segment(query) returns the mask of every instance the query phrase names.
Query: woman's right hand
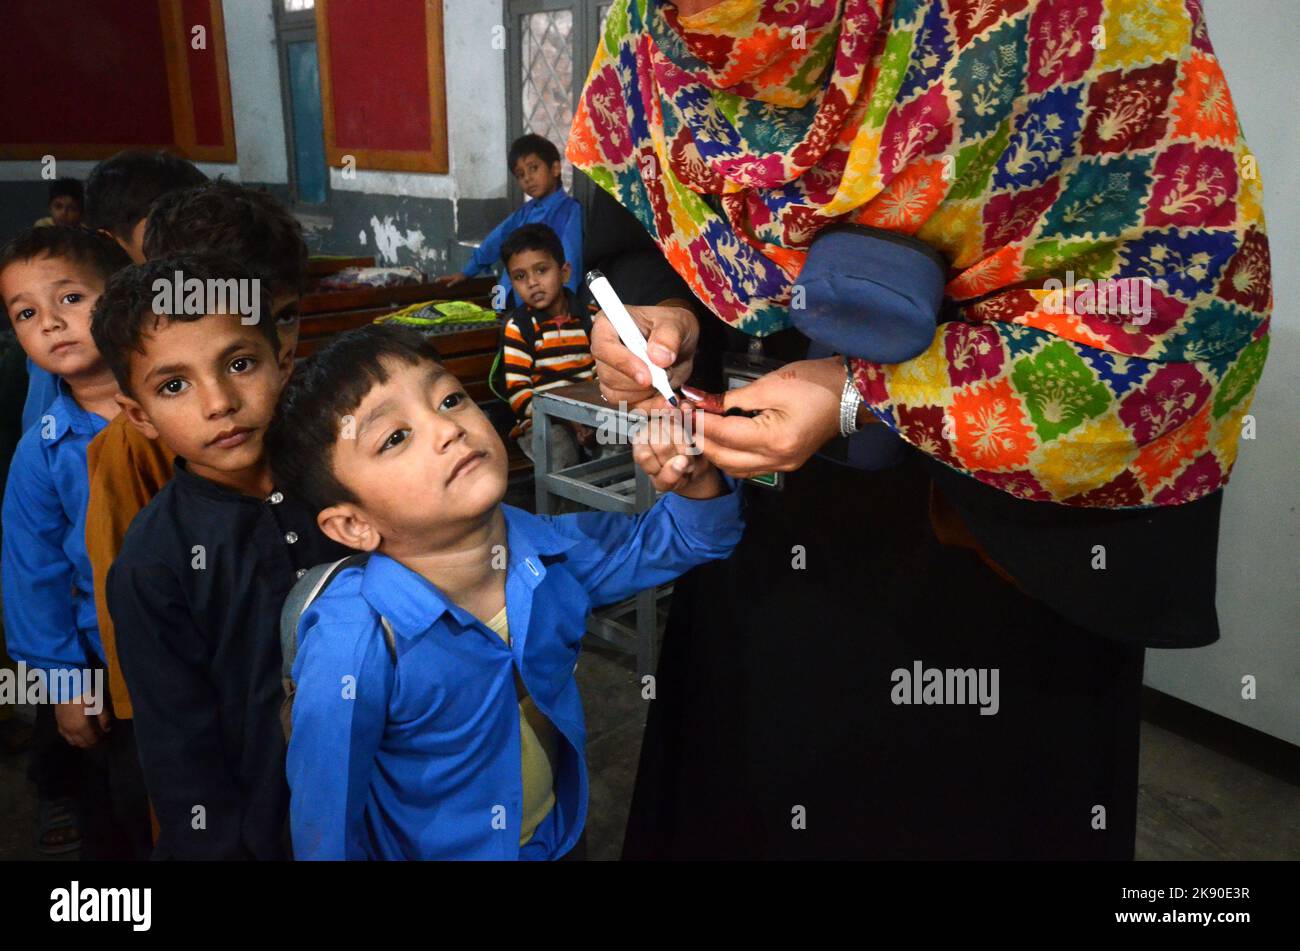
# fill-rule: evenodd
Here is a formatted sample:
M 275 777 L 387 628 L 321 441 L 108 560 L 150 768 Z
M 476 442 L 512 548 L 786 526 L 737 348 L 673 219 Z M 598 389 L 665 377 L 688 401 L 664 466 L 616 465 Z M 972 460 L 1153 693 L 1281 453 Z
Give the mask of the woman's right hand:
M 602 395 L 612 405 L 624 400 L 629 408 L 652 409 L 662 404 L 662 398 L 652 386 L 649 371 L 643 362 L 624 346 L 611 322 L 600 311 L 593 322 L 591 346 Z M 650 358 L 655 364 L 666 369 L 673 387 L 678 388 L 689 378 L 699 338 L 699 321 L 688 307 L 671 304 L 654 306 L 631 306 L 628 310 L 647 339 Z

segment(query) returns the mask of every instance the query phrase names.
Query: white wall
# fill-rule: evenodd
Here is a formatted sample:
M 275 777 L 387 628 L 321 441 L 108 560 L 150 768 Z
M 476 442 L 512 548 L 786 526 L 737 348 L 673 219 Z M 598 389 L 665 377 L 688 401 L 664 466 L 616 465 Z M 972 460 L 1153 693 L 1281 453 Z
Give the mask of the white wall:
M 227 174 L 228 178 L 261 184 L 285 184 L 288 180 L 288 164 L 272 3 L 267 0 L 222 0 L 238 164 L 235 174 Z
M 430 198 L 462 199 L 500 198 L 506 196 L 506 177 L 503 170 L 506 149 L 507 121 L 505 111 L 505 50 L 493 49 L 493 28 L 503 23 L 503 0 L 443 0 L 444 45 L 449 143 L 450 173 L 445 175 L 358 171 L 353 179 L 343 179 L 341 169 L 330 169 L 331 189 Z
M 1211 39 L 1224 70 L 1248 142 L 1257 157 L 1263 181 L 1273 272 L 1275 306 L 1270 353 L 1251 413 L 1257 419 L 1257 439 L 1242 441 L 1240 458 L 1225 494 L 1218 566 L 1218 602 L 1223 638 L 1214 646 L 1188 651 L 1147 651 L 1147 683 L 1158 689 L 1295 744 L 1300 744 L 1300 270 L 1300 230 L 1295 219 L 1300 208 L 1300 131 L 1295 120 L 1296 95 L 1300 85 L 1300 31 L 1295 0 L 1205 0 Z M 1255 677 L 1259 699 L 1242 699 L 1242 677 Z

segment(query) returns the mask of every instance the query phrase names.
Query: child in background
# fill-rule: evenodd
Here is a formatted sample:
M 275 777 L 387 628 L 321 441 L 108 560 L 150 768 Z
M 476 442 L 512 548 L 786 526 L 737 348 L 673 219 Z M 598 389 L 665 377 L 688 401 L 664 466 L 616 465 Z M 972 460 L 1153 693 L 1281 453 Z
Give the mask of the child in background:
M 307 278 L 307 251 L 297 219 L 272 195 L 226 181 L 213 181 L 159 197 L 148 218 L 143 247 L 148 259 L 189 254 L 211 254 L 233 260 L 271 291 L 271 315 L 275 319 L 282 359 L 292 363 L 298 336 L 298 303 Z M 107 572 L 117 556 L 132 520 L 172 477 L 174 455 L 162 441 L 147 437 L 122 414 L 93 440 L 88 450 L 89 484 L 86 545 L 92 568 L 100 634 L 105 654 L 113 714 L 120 721 L 134 716 L 118 656 L 115 632 L 106 597 Z
M 582 314 L 573 292 L 566 285 L 573 269 L 565 259 L 565 251 L 554 231 L 543 224 L 527 225 L 514 232 L 502 246 L 502 261 L 515 289 L 524 302 L 510 314 L 503 329 L 503 350 L 507 396 L 517 422 L 510 433 L 530 460 L 533 456 L 532 401 L 535 394 L 594 377 L 594 360 L 590 351 L 590 320 Z M 593 430 L 557 419 L 549 425 L 550 458 L 553 468 L 562 469 L 579 462 L 579 443 L 589 441 Z
M 136 263 L 144 260 L 142 245 L 146 217 L 153 202 L 162 195 L 207 181 L 206 176 L 191 163 L 162 151 L 127 150 L 101 162 L 92 170 L 85 187 L 85 224 L 113 238 Z M 29 385 L 23 412 L 24 431 L 32 426 L 55 398 L 55 386 L 52 377 L 28 360 Z
M 262 443 L 281 388 L 293 365 L 278 339 L 267 286 L 259 286 L 261 320 L 246 325 L 240 315 L 219 312 L 155 314 L 155 286 L 175 280 L 210 282 L 238 281 L 251 292 L 253 280 L 233 262 L 195 256 L 154 260 L 116 274 L 97 307 L 92 327 L 96 342 L 122 389 L 124 414 L 149 439 L 159 439 L 176 457 L 174 476 L 135 518 L 107 578 L 107 598 L 133 711 L 141 765 L 159 826 L 154 857 L 194 859 L 286 859 L 288 797 L 284 771 L 278 619 L 282 603 L 298 576 L 316 564 L 338 558 L 343 552 L 321 534 L 311 511 L 274 485 Z
M 85 192 L 85 216 L 90 227 L 108 233 L 128 254 L 134 263 L 145 261 L 143 246 L 146 220 L 152 205 L 162 195 L 207 182 L 207 177 L 191 163 L 164 151 L 126 150 L 96 165 L 87 180 Z
M 15 659 L 47 672 L 50 703 L 38 708 L 31 777 L 36 782 L 42 811 L 38 847 L 49 854 L 76 849 L 84 830 L 85 858 L 134 857 L 148 842 L 148 817 L 142 794 L 114 801 L 101 774 L 112 751 L 98 750 L 93 762 L 87 752 L 103 743 L 109 726 L 104 696 L 93 688 L 104 662 L 96 624 L 90 568 L 84 543 L 87 491 L 86 446 L 118 411 L 116 381 L 94 344 L 90 329 L 91 311 L 112 273 L 129 263 L 119 247 L 107 239 L 77 228 L 50 226 L 27 230 L 0 251 L 0 295 L 26 356 L 56 381 L 57 395 L 44 414 L 20 439 L 10 467 L 3 503 L 3 554 L 0 558 L 7 651 Z M 80 672 L 92 672 L 92 683 L 86 684 Z M 118 827 L 114 815 L 126 821 Z
M 566 260 L 572 263 L 572 270 L 564 282 L 576 294 L 582 279 L 583 250 L 582 209 L 578 202 L 567 195 L 561 180 L 562 166 L 559 152 L 555 145 L 541 135 L 529 134 L 518 138 L 509 148 L 508 163 L 511 172 L 529 200 L 494 229 L 483 241 L 462 273 L 441 277 L 435 283 L 452 288 L 469 278 L 493 269 L 498 263 L 504 243 L 517 229 L 529 224 L 546 224 L 559 236 Z M 508 274 L 502 277 L 503 301 L 514 307 L 523 301 L 511 295 L 512 285 Z
M 34 222 L 34 226 L 40 227 L 56 225 L 76 226 L 81 222 L 84 206 L 84 196 L 82 184 L 74 178 L 59 178 L 50 183 L 48 193 L 48 207 L 49 215 Z
M 633 452 L 658 489 L 673 492 L 640 516 L 596 512 L 542 518 L 502 503 L 508 476 L 505 447 L 488 419 L 418 333 L 380 324 L 351 332 L 335 340 L 290 382 L 268 439 L 278 480 L 308 503 L 326 535 L 369 558 L 363 566 L 346 566 L 301 615 L 293 674 L 296 686 L 288 760 L 294 852 L 298 859 L 559 859 L 576 847 L 588 808 L 584 716 L 574 672 L 589 610 L 671 580 L 695 565 L 729 555 L 741 537 L 740 498 L 701 456 L 688 457 L 679 437 L 639 443 Z

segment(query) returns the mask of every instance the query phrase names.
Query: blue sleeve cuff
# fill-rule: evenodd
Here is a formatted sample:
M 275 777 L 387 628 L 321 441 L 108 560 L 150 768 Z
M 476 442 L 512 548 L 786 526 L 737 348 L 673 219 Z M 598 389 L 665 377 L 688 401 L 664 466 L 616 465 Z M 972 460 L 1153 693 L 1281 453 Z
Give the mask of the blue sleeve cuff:
M 734 550 L 744 533 L 743 498 L 737 479 L 721 474 L 728 491 L 711 499 L 689 499 L 673 493 L 666 493 L 659 502 L 668 509 L 676 526 L 689 541 L 693 550 L 710 554 L 714 558 L 725 558 Z
M 95 672 L 85 668 L 69 667 L 42 668 L 48 702 L 56 704 L 69 702 L 93 691 L 98 687 L 102 689 L 102 683 L 96 685 L 96 679 L 102 679 L 102 675 L 96 678 Z

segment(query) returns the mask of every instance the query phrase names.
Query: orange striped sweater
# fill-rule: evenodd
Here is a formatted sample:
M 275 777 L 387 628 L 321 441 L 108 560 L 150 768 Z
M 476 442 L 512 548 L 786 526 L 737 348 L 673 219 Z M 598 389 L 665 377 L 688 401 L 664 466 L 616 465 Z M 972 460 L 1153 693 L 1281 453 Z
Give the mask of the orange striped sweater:
M 520 307 L 510 315 L 504 329 L 503 358 L 507 396 L 517 422 L 510 435 L 514 439 L 530 430 L 532 421 L 532 398 L 537 393 L 594 377 L 594 362 L 590 350 L 590 339 L 582 321 L 572 316 L 548 317 L 527 307 Z

